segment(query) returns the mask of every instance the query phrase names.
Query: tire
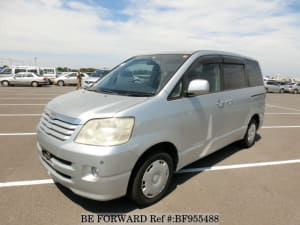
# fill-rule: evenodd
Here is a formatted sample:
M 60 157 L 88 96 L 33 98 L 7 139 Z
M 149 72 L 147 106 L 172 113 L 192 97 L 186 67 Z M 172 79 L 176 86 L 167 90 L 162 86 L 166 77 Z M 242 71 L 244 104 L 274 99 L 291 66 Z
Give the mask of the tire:
M 38 82 L 34 81 L 31 83 L 32 88 L 33 87 L 38 87 L 39 86 Z
M 57 83 L 58 86 L 64 86 L 65 85 L 63 80 L 59 80 Z
M 255 119 L 252 119 L 249 124 L 245 135 L 241 142 L 241 143 L 244 147 L 248 148 L 254 145 L 255 142 L 258 125 Z
M 268 91 L 269 93 L 268 88 L 264 88 L 266 89 L 266 93 L 268 93 Z
M 284 93 L 284 89 L 280 89 L 279 93 Z
M 7 87 L 11 84 L 8 83 L 10 82 L 5 80 L 1 82 L 1 85 Z
M 294 94 L 298 94 L 299 92 L 296 88 L 293 92 Z
M 164 152 L 158 152 L 152 155 L 151 155 L 143 160 L 142 163 L 137 165 L 136 170 L 133 171 L 127 194 L 127 195 L 131 201 L 140 206 L 147 206 L 152 204 L 160 200 L 167 192 L 170 186 L 173 174 L 174 163 L 172 157 L 168 153 Z

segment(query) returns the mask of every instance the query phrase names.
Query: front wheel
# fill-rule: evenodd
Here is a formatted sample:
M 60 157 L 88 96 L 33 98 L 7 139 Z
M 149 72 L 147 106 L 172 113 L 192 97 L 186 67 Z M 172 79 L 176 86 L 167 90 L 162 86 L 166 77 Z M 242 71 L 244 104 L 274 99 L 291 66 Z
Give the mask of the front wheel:
M 166 194 L 171 182 L 173 174 L 173 162 L 172 158 L 168 153 L 162 152 L 158 152 L 146 158 L 143 162 L 132 175 L 132 182 L 128 190 L 128 196 L 132 201 L 138 205 L 143 206 L 151 205 L 162 198 Z
M 256 137 L 258 125 L 256 121 L 257 120 L 252 119 L 249 124 L 245 135 L 241 142 L 244 147 L 248 148 L 254 145 L 255 141 L 256 141 Z
M 1 85 L 6 87 L 9 86 L 9 82 L 7 81 L 3 81 L 2 80 Z
M 57 85 L 60 86 L 64 86 L 64 81 L 61 80 L 57 82 Z
M 32 88 L 33 87 L 38 87 L 39 86 L 38 82 L 34 81 L 31 83 Z

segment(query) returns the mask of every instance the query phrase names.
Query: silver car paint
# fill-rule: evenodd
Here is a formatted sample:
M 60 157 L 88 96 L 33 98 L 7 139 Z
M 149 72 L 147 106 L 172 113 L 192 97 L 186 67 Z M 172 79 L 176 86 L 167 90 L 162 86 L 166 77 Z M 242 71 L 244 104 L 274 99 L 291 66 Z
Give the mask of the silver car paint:
M 169 95 L 183 74 L 200 55 L 223 54 L 223 52 L 207 51 L 200 51 L 193 54 L 179 69 L 160 92 L 155 97 L 134 97 L 102 94 L 81 90 L 70 93 L 56 98 L 47 105 L 46 112 L 68 117 L 65 121 L 77 121 L 76 128 L 68 140 L 61 141 L 46 134 L 38 127 L 37 131 L 38 143 L 38 150 L 41 162 L 55 180 L 68 187 L 77 194 L 93 199 L 102 200 L 108 200 L 120 197 L 126 194 L 129 179 L 133 168 L 141 155 L 148 149 L 157 143 L 168 142 L 176 147 L 178 156 L 177 170 L 229 144 L 242 138 L 245 134 L 249 121 L 254 114 L 258 114 L 260 118 L 260 126 L 262 126 L 265 103 L 265 91 L 264 86 L 253 87 L 230 91 L 225 91 L 169 101 L 167 99 Z M 105 147 L 101 146 L 91 146 L 74 143 L 74 139 L 84 124 L 91 119 L 113 117 L 129 117 L 135 117 L 135 124 L 131 139 L 126 143 L 121 145 Z M 72 162 L 71 166 L 62 163 L 54 158 L 47 160 L 42 153 L 43 148 L 57 157 Z M 90 171 L 92 166 L 99 168 L 99 177 L 93 176 Z M 56 171 L 69 175 L 72 179 L 67 179 Z
M 11 85 L 31 85 L 32 82 L 38 82 L 38 84 L 42 85 L 42 84 L 46 85 L 49 84 L 48 80 L 44 80 L 44 77 L 38 76 L 32 73 L 28 73 L 27 72 L 23 73 L 19 73 L 15 75 L 6 77 L 2 77 L 0 78 L 0 82 L 4 81 L 8 81 Z M 16 77 L 16 75 L 22 75 L 25 74 L 29 74 L 34 76 L 32 77 Z

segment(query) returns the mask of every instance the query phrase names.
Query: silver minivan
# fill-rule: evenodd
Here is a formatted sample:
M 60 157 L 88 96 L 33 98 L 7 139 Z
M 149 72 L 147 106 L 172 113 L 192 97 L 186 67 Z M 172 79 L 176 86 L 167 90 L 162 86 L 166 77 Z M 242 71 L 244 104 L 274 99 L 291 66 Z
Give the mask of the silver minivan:
M 204 51 L 156 54 L 135 56 L 125 61 L 116 67 L 104 78 L 95 83 L 90 89 L 71 92 L 53 99 L 46 107 L 37 129 L 39 160 L 55 181 L 67 187 L 77 194 L 92 199 L 104 201 L 121 197 L 126 195 L 138 205 L 146 206 L 158 201 L 167 193 L 174 172 L 193 162 L 210 154 L 234 142 L 238 141 L 246 147 L 252 146 L 256 139 L 256 133 L 263 123 L 265 104 L 265 90 L 258 62 L 250 58 L 231 53 L 202 50 Z

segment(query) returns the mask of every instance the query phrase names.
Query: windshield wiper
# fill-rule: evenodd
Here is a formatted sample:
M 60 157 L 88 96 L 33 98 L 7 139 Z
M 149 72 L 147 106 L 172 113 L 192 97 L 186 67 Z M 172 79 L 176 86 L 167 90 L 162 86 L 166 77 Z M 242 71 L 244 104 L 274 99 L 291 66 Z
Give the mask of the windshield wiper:
M 155 95 L 153 93 L 149 93 L 135 92 L 125 92 L 120 94 L 128 96 L 143 97 L 147 97 Z
M 91 91 L 99 93 L 104 93 L 115 94 L 119 94 L 117 95 L 121 94 L 119 92 L 107 89 L 88 89 L 86 90 Z

